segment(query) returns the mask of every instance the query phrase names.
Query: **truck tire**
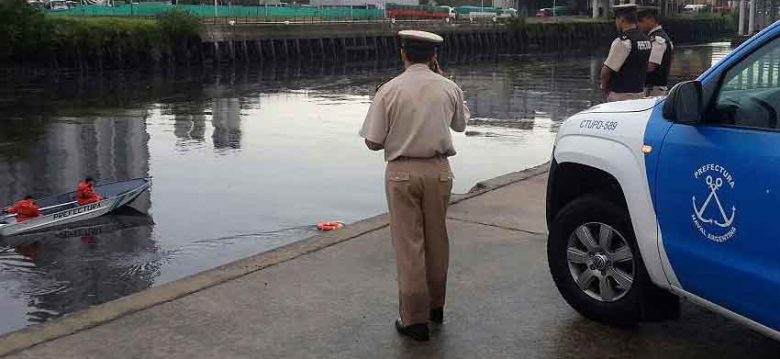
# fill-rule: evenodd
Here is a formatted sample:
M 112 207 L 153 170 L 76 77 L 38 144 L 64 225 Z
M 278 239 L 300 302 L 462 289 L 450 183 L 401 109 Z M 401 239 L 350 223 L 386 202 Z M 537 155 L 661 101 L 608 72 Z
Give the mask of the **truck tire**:
M 548 261 L 553 279 L 560 293 L 570 306 L 586 317 L 604 323 L 621 326 L 632 325 L 641 320 L 642 315 L 643 293 L 659 291 L 651 282 L 638 250 L 630 218 L 627 209 L 598 196 L 589 195 L 577 199 L 565 206 L 554 219 L 550 229 L 548 241 Z

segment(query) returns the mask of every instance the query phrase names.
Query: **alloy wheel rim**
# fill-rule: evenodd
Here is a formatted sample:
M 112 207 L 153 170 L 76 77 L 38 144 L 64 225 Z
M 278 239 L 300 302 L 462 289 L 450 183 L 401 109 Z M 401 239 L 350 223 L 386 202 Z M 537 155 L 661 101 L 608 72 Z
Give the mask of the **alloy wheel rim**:
M 607 224 L 596 222 L 589 222 L 578 227 L 570 234 L 567 246 L 567 260 L 572 278 L 577 286 L 590 297 L 601 302 L 613 302 L 621 299 L 631 290 L 635 276 L 635 264 L 634 257 L 628 242 L 622 234 Z

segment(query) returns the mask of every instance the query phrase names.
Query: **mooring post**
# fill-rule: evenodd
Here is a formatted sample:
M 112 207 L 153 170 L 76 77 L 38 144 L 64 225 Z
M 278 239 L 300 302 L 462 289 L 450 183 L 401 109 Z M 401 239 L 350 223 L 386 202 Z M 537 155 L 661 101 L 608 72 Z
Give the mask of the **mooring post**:
M 755 31 L 756 29 L 755 24 L 756 18 L 755 20 L 756 14 L 756 4 L 757 0 L 752 0 L 754 1 L 750 1 L 749 10 L 749 18 L 747 35 L 752 35 Z
M 206 62 L 204 50 L 204 43 L 200 42 L 196 42 L 198 43 L 198 47 L 197 47 L 200 59 L 200 65 L 205 65 Z

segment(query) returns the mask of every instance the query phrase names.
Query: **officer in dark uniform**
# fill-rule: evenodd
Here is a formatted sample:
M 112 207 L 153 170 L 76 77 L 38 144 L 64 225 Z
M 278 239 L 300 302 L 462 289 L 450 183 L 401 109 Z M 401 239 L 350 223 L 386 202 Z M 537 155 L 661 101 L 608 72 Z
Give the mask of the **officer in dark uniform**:
M 619 35 L 612 43 L 609 54 L 601 71 L 601 88 L 603 95 L 607 97 L 607 101 L 617 101 L 643 98 L 645 94 L 645 82 L 652 45 L 648 37 L 637 28 L 637 5 L 629 4 L 616 6 L 613 8 L 616 16 L 615 22 Z
M 674 46 L 669 36 L 662 27 L 659 22 L 659 17 L 658 10 L 653 7 L 640 8 L 637 14 L 638 18 L 638 28 L 649 36 L 652 46 L 647 72 L 646 83 L 646 96 L 666 96 L 668 89 L 668 78 L 673 58 L 673 54 Z

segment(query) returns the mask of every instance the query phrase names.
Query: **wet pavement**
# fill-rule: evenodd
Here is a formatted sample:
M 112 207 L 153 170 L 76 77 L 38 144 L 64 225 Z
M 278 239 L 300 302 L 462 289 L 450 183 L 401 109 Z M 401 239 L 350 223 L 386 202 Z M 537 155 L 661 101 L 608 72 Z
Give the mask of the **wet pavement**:
M 598 324 L 579 316 L 560 298 L 548 273 L 545 251 L 544 198 L 546 175 L 541 175 L 460 202 L 451 208 L 449 223 L 452 245 L 450 280 L 444 326 L 436 327 L 431 343 L 414 343 L 398 336 L 392 327 L 396 308 L 395 270 L 388 230 L 384 227 L 328 247 L 206 289 L 34 347 L 8 358 L 245 358 L 268 357 L 310 358 L 714 358 L 776 358 L 780 352 L 780 343 L 760 335 L 718 315 L 684 303 L 681 320 L 620 329 Z

